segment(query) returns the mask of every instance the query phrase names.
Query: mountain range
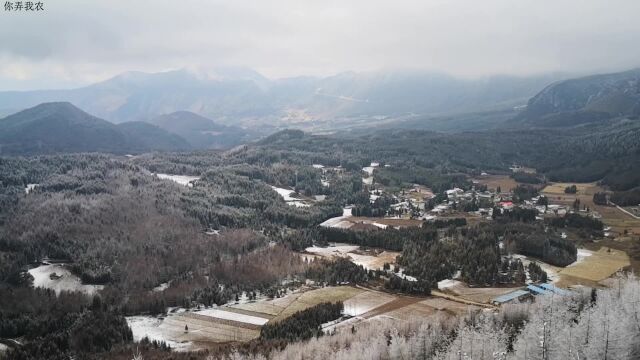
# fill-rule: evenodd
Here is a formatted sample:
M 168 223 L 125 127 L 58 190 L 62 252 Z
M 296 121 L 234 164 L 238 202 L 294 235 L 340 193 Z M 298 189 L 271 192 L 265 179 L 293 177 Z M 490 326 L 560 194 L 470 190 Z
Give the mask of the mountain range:
M 300 77 L 271 80 L 250 69 L 228 69 L 212 75 L 180 70 L 150 74 L 138 72 L 125 73 L 97 84 L 71 90 L 11 91 L 0 92 L 0 114 L 10 114 L 45 102 L 68 101 L 90 113 L 114 123 L 130 121 L 149 121 L 158 116 L 179 111 L 190 111 L 223 124 L 255 129 L 260 127 L 265 133 L 283 127 L 331 128 L 334 122 L 350 121 L 356 118 L 366 118 L 372 122 L 383 119 L 415 115 L 440 114 L 503 109 L 526 104 L 527 100 L 545 86 L 563 76 L 556 74 L 528 77 L 495 76 L 476 80 L 460 79 L 446 75 L 420 72 L 379 72 L 359 73 L 349 72 L 327 77 Z
M 186 150 L 191 148 L 190 144 L 185 140 L 154 125 L 142 122 L 128 122 L 116 125 L 91 115 L 66 102 L 40 104 L 30 109 L 24 110 L 0 120 L 0 154 L 9 155 L 19 154 L 24 155 L 69 152 L 103 152 L 118 153 L 139 152 L 155 150 Z
M 532 125 L 554 127 L 579 125 L 619 117 L 626 117 L 637 118 L 640 114 L 640 68 L 623 72 L 590 76 L 566 80 L 549 85 L 529 100 L 526 108 L 518 118 Z
M 640 69 L 623 72 L 556 81 L 542 86 L 526 102 L 523 98 L 541 78 L 517 81 L 512 78 L 496 78 L 482 82 L 461 82 L 448 77 L 429 76 L 344 74 L 326 79 L 302 78 L 271 81 L 254 72 L 237 72 L 228 77 L 206 78 L 184 71 L 155 74 L 129 73 L 99 84 L 76 90 L 21 92 L 0 92 L 0 106 L 26 106 L 31 103 L 52 98 L 73 98 L 88 113 L 65 101 L 45 102 L 0 119 L 0 154 L 33 154 L 67 152 L 91 152 L 136 153 L 148 151 L 172 151 L 196 149 L 224 149 L 259 139 L 283 127 L 307 130 L 341 132 L 354 129 L 404 128 L 452 131 L 570 127 L 591 124 L 604 124 L 614 119 L 635 120 L 640 116 Z M 183 108 L 193 108 L 219 115 L 226 123 Z M 112 121 L 102 120 L 103 116 L 109 116 Z

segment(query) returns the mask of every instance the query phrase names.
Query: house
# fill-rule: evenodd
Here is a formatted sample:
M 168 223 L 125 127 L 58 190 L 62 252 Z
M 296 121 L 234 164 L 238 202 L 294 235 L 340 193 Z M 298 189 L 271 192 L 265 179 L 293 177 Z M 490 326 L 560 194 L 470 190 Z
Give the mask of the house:
M 499 203 L 499 205 L 502 209 L 506 209 L 509 210 L 513 209 L 514 205 L 512 201 L 503 201 Z

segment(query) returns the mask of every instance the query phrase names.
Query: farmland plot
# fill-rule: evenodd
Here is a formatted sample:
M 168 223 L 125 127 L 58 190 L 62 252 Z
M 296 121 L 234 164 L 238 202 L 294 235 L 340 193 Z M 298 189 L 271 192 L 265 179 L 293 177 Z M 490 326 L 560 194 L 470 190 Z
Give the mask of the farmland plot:
M 359 246 L 339 243 L 334 243 L 327 247 L 321 247 L 313 246 L 306 249 L 306 252 L 319 256 L 328 258 L 337 257 L 346 257 L 356 264 L 372 270 L 382 269 L 385 263 L 392 264 L 396 262 L 396 258 L 401 254 L 399 252 L 387 251 L 375 252 L 377 251 L 364 251 Z

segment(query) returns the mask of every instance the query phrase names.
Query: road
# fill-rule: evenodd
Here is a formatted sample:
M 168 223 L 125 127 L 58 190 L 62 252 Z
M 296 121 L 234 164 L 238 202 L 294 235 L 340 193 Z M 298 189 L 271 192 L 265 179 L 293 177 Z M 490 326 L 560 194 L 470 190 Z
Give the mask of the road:
M 625 209 L 613 203 L 610 204 L 612 204 L 621 211 L 634 218 L 640 220 L 640 217 L 637 216 L 631 213 Z

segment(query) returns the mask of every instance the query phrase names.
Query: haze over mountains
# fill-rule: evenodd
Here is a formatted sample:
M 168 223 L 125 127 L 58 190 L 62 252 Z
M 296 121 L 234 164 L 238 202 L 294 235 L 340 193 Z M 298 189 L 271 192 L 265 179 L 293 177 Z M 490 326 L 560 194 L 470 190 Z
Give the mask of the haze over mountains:
M 640 114 L 640 69 L 622 72 L 551 82 L 551 77 L 521 78 L 495 77 L 480 81 L 464 81 L 445 76 L 405 74 L 363 74 L 347 73 L 328 78 L 297 78 L 271 81 L 252 71 L 236 71 L 224 76 L 204 77 L 183 70 L 156 74 L 128 73 L 102 83 L 79 89 L 0 93 L 0 105 L 4 110 L 32 106 L 0 120 L 0 146 L 3 154 L 26 154 L 88 151 L 122 153 L 200 149 L 225 149 L 256 140 L 284 128 L 298 128 L 306 131 L 339 133 L 349 130 L 400 128 L 454 131 L 569 127 L 592 123 L 604 124 L 615 119 L 636 119 Z M 211 113 L 213 119 L 202 115 Z
M 258 126 L 266 128 L 318 121 L 326 121 L 362 117 L 398 117 L 413 115 L 454 113 L 510 108 L 523 104 L 545 86 L 561 77 L 557 75 L 526 77 L 496 76 L 475 80 L 464 80 L 445 75 L 420 72 L 399 72 L 343 73 L 325 78 L 301 77 L 270 80 L 251 69 L 223 69 L 213 76 L 182 70 L 151 74 L 136 72 L 125 73 L 103 82 L 73 90 L 14 91 L 0 92 L 0 114 L 7 115 L 46 102 L 67 101 L 98 117 L 117 123 L 128 121 L 147 121 L 157 116 L 183 110 L 190 111 L 227 125 Z

